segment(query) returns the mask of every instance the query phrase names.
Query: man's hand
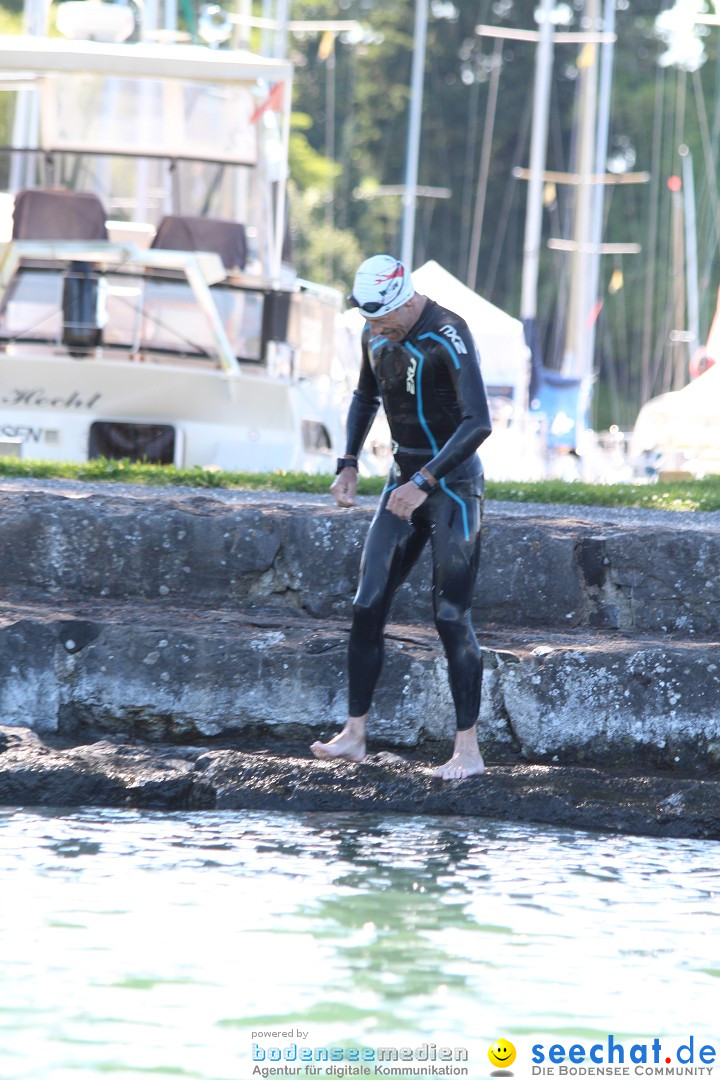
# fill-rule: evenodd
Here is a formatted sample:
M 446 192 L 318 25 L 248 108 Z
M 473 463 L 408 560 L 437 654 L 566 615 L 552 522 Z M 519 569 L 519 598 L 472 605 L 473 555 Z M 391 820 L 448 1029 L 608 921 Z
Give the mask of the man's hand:
M 393 490 L 388 498 L 387 509 L 402 519 L 410 521 L 412 514 L 427 498 L 428 494 L 424 492 L 413 482 L 407 482 Z
M 358 473 L 357 469 L 350 467 L 345 467 L 337 476 L 330 489 L 333 494 L 338 505 L 342 507 L 351 507 L 355 506 L 356 500 L 356 492 L 358 480 Z

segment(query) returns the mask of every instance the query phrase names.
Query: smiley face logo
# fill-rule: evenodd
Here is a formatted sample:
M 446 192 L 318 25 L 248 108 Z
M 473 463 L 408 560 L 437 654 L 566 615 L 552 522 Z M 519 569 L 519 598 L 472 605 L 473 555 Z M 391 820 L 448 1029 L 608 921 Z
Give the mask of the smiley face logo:
M 506 1068 L 514 1063 L 516 1056 L 516 1051 L 514 1045 L 506 1039 L 500 1038 L 493 1043 L 488 1051 L 488 1057 L 491 1064 L 499 1068 Z

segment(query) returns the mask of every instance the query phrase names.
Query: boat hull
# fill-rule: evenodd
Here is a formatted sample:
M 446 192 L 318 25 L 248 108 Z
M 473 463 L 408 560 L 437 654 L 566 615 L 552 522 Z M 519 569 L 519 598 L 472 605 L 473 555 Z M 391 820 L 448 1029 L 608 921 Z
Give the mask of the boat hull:
M 172 460 L 177 467 L 215 466 L 225 470 L 276 470 L 331 471 L 336 415 L 329 394 L 324 394 L 317 385 L 268 377 L 262 370 L 243 369 L 235 375 L 212 365 L 144 362 L 139 360 L 70 359 L 63 355 L 47 357 L 27 354 L 0 357 L 0 438 L 6 451 L 25 459 L 84 462 L 94 455 L 92 434 L 93 424 L 168 426 L 174 431 Z

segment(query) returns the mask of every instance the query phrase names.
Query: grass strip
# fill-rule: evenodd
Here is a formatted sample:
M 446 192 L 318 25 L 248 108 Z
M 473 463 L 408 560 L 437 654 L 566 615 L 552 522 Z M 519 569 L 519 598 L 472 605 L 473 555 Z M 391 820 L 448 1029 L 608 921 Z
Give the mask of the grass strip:
M 85 481 L 110 481 L 153 486 L 176 486 L 325 494 L 334 478 L 330 475 L 295 472 L 225 472 L 213 466 L 187 468 L 99 458 L 86 463 L 68 463 L 0 458 L 0 477 L 58 478 Z M 631 507 L 680 511 L 720 511 L 720 476 L 709 476 L 702 479 L 644 483 L 594 484 L 553 479 L 531 482 L 487 481 L 486 494 L 489 499 L 517 502 L 614 507 Z M 384 477 L 360 477 L 358 494 L 379 494 L 384 484 Z

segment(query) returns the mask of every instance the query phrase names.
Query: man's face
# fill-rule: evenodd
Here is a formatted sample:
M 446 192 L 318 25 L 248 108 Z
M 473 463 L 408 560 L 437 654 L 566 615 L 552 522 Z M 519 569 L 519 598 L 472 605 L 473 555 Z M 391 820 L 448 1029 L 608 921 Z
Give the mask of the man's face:
M 400 307 L 380 317 L 365 317 L 370 326 L 373 336 L 382 336 L 391 341 L 401 341 L 416 322 L 417 318 L 415 299 L 414 295 L 410 300 Z

